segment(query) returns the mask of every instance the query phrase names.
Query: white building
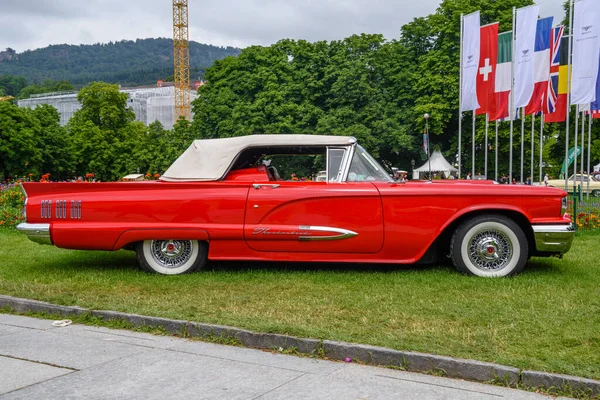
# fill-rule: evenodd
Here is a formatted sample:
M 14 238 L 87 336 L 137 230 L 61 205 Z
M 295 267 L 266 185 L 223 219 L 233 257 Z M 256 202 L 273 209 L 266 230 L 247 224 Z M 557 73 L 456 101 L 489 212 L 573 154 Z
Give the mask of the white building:
M 133 110 L 136 116 L 136 120 L 140 121 L 147 125 L 157 120 L 162 124 L 165 129 L 172 129 L 174 122 L 174 86 L 167 86 L 165 87 L 154 87 L 121 89 L 120 92 L 128 94 L 128 104 Z M 77 92 L 59 92 L 33 95 L 28 99 L 18 100 L 18 106 L 23 107 L 34 108 L 38 105 L 43 104 L 48 104 L 56 108 L 60 114 L 60 124 L 64 126 L 77 110 L 81 109 L 81 104 L 77 101 Z M 197 97 L 196 91 L 191 90 L 191 101 Z

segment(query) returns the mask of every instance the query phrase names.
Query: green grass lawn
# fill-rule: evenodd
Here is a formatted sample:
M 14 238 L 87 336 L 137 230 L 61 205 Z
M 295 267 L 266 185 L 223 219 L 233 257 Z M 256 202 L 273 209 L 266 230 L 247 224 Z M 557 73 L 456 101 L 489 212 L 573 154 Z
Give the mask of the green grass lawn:
M 212 263 L 206 272 L 171 277 L 148 274 L 138 270 L 134 252 L 88 252 L 63 250 L 33 243 L 14 230 L 0 229 L 0 293 L 62 304 L 227 325 L 259 331 L 352 342 L 495 362 L 520 368 L 570 374 L 600 379 L 600 235 L 589 233 L 576 237 L 572 250 L 562 259 L 532 259 L 520 275 L 506 279 L 485 279 L 463 276 L 446 266 L 425 266 L 421 267 L 323 264 Z

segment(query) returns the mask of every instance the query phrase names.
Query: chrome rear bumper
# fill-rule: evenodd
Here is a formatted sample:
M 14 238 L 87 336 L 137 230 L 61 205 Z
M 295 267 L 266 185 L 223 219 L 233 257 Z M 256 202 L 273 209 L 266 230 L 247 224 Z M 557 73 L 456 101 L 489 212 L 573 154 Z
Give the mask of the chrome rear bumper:
M 534 236 L 535 238 L 536 249 L 541 252 L 549 252 L 562 254 L 568 252 L 571 247 L 575 232 L 572 224 L 567 225 L 533 225 Z
M 21 223 L 15 228 L 25 234 L 31 241 L 42 244 L 52 244 L 50 237 L 50 224 L 39 224 Z

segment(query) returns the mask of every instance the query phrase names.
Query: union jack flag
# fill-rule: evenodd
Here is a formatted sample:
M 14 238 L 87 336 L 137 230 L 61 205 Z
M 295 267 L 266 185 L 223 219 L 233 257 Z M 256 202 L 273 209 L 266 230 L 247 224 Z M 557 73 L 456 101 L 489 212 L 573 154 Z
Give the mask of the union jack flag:
M 561 44 L 564 30 L 564 26 L 559 26 L 551 29 L 550 66 L 550 78 L 548 82 L 548 88 L 544 113 L 548 114 L 555 112 L 558 99 L 559 75 L 559 71 L 561 55 Z

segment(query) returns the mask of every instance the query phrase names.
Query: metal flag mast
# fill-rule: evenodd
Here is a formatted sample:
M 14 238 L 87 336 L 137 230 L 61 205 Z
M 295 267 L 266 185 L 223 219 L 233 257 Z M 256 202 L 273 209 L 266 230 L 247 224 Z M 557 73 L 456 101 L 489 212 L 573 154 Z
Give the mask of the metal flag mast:
M 540 184 L 542 181 L 542 167 L 543 147 L 543 140 L 544 120 L 544 115 L 542 112 L 541 116 L 540 125 L 540 145 L 539 154 L 540 158 L 539 167 L 539 178 Z
M 489 119 L 489 115 L 486 111 L 485 117 L 486 115 L 485 128 L 485 157 L 484 176 L 487 181 L 488 177 L 488 135 Z
M 534 157 L 534 149 L 535 135 L 534 128 L 535 118 L 535 114 L 536 113 L 532 114 L 531 135 L 531 144 L 530 165 L 530 173 L 529 177 L 530 179 L 530 183 L 533 184 L 533 180 L 534 162 L 535 162 Z
M 524 166 L 524 140 L 525 118 L 525 108 L 521 108 L 521 134 L 520 155 L 520 180 L 521 184 L 523 182 Z
M 584 149 L 585 131 L 585 113 L 586 112 L 582 111 L 582 114 L 581 119 L 582 117 L 581 126 L 581 154 L 580 167 L 580 171 L 578 172 L 582 175 L 580 175 L 581 187 L 583 187 L 583 174 L 585 147 Z
M 511 89 L 509 97 L 509 114 L 510 128 L 509 151 L 509 183 L 512 184 L 512 176 L 513 144 L 513 122 L 514 102 L 514 86 L 515 64 L 515 38 L 516 34 L 515 30 L 516 8 L 517 7 L 513 7 L 512 41 L 511 56 Z
M 497 183 L 498 179 L 498 121 L 496 118 L 495 125 L 495 180 Z
M 474 178 L 475 174 L 475 132 L 476 112 L 477 111 L 473 110 L 472 125 L 472 168 L 471 175 L 472 179 Z
M 573 16 L 573 0 L 570 0 L 569 17 L 569 32 L 568 51 L 567 74 L 567 101 L 566 108 L 567 106 L 566 115 L 566 127 L 565 150 L 564 164 L 565 178 L 565 190 L 568 191 L 568 164 L 569 140 L 570 107 L 570 99 L 571 77 L 572 45 L 572 38 Z M 575 152 L 576 150 L 576 142 L 575 144 Z
M 458 179 L 462 178 L 461 177 L 462 157 L 462 145 L 461 141 L 462 131 L 462 92 L 463 64 L 462 66 L 463 58 L 463 38 L 464 20 L 464 16 L 465 15 L 461 14 L 460 19 L 461 23 L 460 34 L 460 49 L 459 80 L 459 107 L 458 130 Z
M 590 161 L 591 139 L 592 119 L 591 108 L 590 111 L 588 126 L 588 149 L 587 160 L 587 170 L 588 174 L 592 174 L 591 173 L 590 167 L 591 169 Z M 590 180 L 588 176 L 587 183 L 587 188 L 586 192 L 589 199 L 590 192 L 589 188 L 590 182 Z M 599 102 L 600 102 L 600 99 L 595 100 Z

